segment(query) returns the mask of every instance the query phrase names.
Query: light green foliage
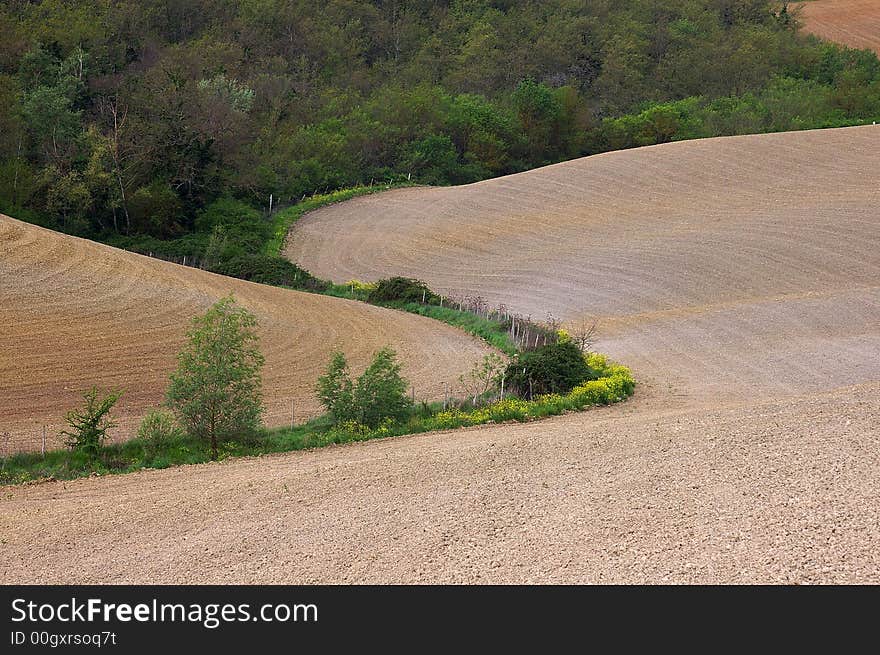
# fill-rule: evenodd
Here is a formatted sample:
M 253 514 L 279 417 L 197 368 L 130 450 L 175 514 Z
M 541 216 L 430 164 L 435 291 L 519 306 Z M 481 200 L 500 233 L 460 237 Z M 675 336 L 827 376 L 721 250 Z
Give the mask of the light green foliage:
M 137 433 L 137 438 L 143 441 L 151 448 L 159 450 L 171 441 L 183 438 L 184 432 L 177 424 L 175 417 L 170 411 L 161 409 L 154 409 L 147 412 L 142 420 Z
M 100 454 L 107 436 L 107 431 L 117 425 L 109 417 L 111 410 L 122 395 L 122 391 L 109 391 L 102 395 L 95 386 L 83 394 L 84 406 L 80 409 L 69 411 L 64 418 L 70 428 L 61 431 L 61 435 L 65 440 L 66 445 L 75 451 L 80 452 L 91 458 L 96 457 Z
M 495 389 L 499 388 L 507 363 L 501 356 L 495 353 L 489 353 L 481 360 L 475 364 L 469 372 L 460 376 L 459 381 L 467 394 L 472 397 L 472 401 L 475 406 L 480 397 Z
M 235 111 L 245 113 L 251 109 L 254 99 L 254 91 L 240 82 L 221 73 L 209 79 L 203 79 L 199 81 L 198 88 L 207 95 L 212 96 L 220 101 L 225 103 Z
M 343 353 L 338 351 L 333 353 L 326 374 L 318 379 L 316 390 L 317 396 L 335 424 L 341 423 L 355 418 L 353 387 L 346 359 Z
M 395 352 L 389 348 L 384 348 L 375 354 L 369 366 L 357 380 L 352 382 L 344 355 L 339 352 L 334 353 L 326 374 L 319 379 L 316 388 L 317 394 L 335 425 L 353 421 L 374 430 L 385 421 L 398 422 L 408 417 L 412 408 L 412 400 L 407 396 L 408 383 L 400 374 L 401 364 L 397 362 Z
M 397 422 L 408 416 L 413 403 L 407 394 L 408 383 L 400 374 L 401 364 L 397 362 L 395 352 L 390 348 L 384 348 L 375 354 L 372 361 L 366 370 L 358 379 L 354 387 L 354 402 L 359 422 L 371 428 L 377 428 L 386 418 Z
M 171 381 L 167 394 L 168 403 L 180 423 L 190 435 L 210 442 L 212 458 L 217 459 L 219 441 L 242 441 L 256 436 L 261 431 L 262 401 L 261 370 L 265 359 L 259 349 L 259 339 L 256 331 L 257 323 L 255 316 L 245 309 L 237 306 L 231 296 L 218 301 L 203 315 L 195 318 L 188 334 L 188 342 L 180 355 L 177 369 L 171 376 Z

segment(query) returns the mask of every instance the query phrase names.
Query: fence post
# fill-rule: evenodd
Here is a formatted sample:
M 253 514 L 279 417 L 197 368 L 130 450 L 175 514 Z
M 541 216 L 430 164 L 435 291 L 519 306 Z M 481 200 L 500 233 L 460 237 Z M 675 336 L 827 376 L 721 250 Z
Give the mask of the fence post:
M 500 390 L 500 400 L 503 401 L 504 399 L 505 374 L 502 374 Z
M 42 437 L 41 454 L 44 458 L 45 456 L 46 442 L 46 427 L 44 424 L 42 427 Z

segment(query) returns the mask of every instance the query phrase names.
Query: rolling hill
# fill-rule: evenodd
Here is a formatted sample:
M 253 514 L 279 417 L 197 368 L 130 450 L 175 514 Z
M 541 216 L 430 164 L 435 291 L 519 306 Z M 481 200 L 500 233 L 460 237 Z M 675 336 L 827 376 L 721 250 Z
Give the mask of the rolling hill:
M 805 30 L 822 38 L 838 42 L 851 47 L 863 49 L 870 49 L 880 54 L 880 4 L 875 0 L 816 0 L 799 4 L 800 16 Z
M 435 321 L 354 302 L 250 283 L 160 261 L 47 230 L 0 215 L 0 422 L 0 449 L 40 447 L 42 427 L 47 424 L 51 447 L 65 411 L 79 405 L 81 392 L 93 385 L 126 389 L 119 406 L 119 438 L 129 437 L 146 409 L 160 402 L 191 318 L 230 292 L 258 317 L 265 356 L 264 388 L 269 426 L 289 423 L 292 401 L 299 420 L 319 411 L 312 389 L 335 347 L 347 352 L 354 369 L 365 367 L 372 352 L 388 344 L 396 348 L 419 397 L 442 396 L 444 383 L 455 379 L 488 350 L 477 340 Z
M 867 128 L 709 140 L 612 153 L 460 188 L 398 190 L 351 201 L 310 214 L 295 228 L 287 252 L 316 272 L 342 279 L 414 274 L 449 292 L 478 294 L 539 316 L 547 310 L 573 322 L 585 314 L 600 318 L 601 348 L 634 365 L 641 383 L 630 402 L 530 424 L 507 424 L 352 444 L 348 446 L 119 476 L 11 487 L 0 497 L 0 526 L 6 565 L 0 571 L 1 583 L 637 583 L 880 583 L 880 465 L 880 218 L 877 179 L 880 128 Z M 224 294 L 227 280 L 126 255 L 119 271 L 150 267 L 115 293 L 125 298 L 161 270 L 181 306 L 205 305 L 203 286 Z M 58 255 L 39 260 L 70 262 L 53 268 L 58 287 L 91 255 L 108 256 L 106 248 L 75 243 L 80 259 Z M 279 296 L 298 304 L 299 295 L 267 288 L 260 292 L 263 316 L 276 316 Z M 8 221 L 3 235 L 17 233 L 44 236 L 41 231 Z M 76 242 L 55 236 L 57 249 Z M 72 298 L 95 290 L 81 284 Z
M 285 254 L 318 275 L 338 280 L 371 280 L 395 274 L 419 277 L 444 294 L 481 296 L 542 320 L 548 313 L 572 323 L 588 317 L 599 321 L 599 349 L 633 366 L 638 378 L 669 386 L 695 401 L 820 390 L 880 379 L 880 191 L 880 127 L 865 127 L 699 140 L 607 153 L 462 187 L 401 189 L 322 208 L 301 218 L 290 233 Z

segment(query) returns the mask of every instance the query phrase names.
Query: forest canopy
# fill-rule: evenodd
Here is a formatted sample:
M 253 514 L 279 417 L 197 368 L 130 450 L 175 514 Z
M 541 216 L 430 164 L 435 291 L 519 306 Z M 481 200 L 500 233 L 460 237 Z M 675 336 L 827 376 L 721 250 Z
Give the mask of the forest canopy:
M 847 49 L 799 34 L 796 16 L 783 4 L 757 0 L 575 1 L 458 0 L 434 2 L 415 0 L 8 0 L 0 11 L 0 210 L 50 227 L 107 240 L 138 235 L 160 240 L 187 238 L 193 250 L 208 248 L 209 233 L 260 232 L 259 215 L 250 215 L 247 206 L 265 210 L 270 198 L 288 204 L 314 192 L 404 177 L 426 184 L 466 183 L 601 151 L 696 137 L 843 125 L 880 119 L 880 63 L 874 53 Z

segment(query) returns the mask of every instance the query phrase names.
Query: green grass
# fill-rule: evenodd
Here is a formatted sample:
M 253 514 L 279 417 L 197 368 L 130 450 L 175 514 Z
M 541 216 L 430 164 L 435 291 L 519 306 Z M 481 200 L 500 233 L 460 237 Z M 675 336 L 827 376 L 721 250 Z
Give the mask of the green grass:
M 281 256 L 281 251 L 287 234 L 295 222 L 303 215 L 308 212 L 333 203 L 342 202 L 356 197 L 408 186 L 415 186 L 412 182 L 396 182 L 377 185 L 352 187 L 310 197 L 294 205 L 276 213 L 273 218 L 272 234 L 265 246 L 265 253 L 270 256 Z
M 251 443 L 223 442 L 220 449 L 220 459 L 294 451 L 365 440 L 508 421 L 526 422 L 594 406 L 619 402 L 633 394 L 635 383 L 628 368 L 606 361 L 604 356 L 591 354 L 588 361 L 591 367 L 600 373 L 599 379 L 585 382 L 566 394 L 552 394 L 529 400 L 510 397 L 490 403 L 482 407 L 464 409 L 456 407 L 444 410 L 440 403 L 422 403 L 414 408 L 408 420 L 397 423 L 387 423 L 374 430 L 355 423 L 334 426 L 326 415 L 297 426 L 268 430 L 263 438 Z M 100 457 L 95 459 L 67 450 L 48 451 L 44 456 L 37 453 L 22 453 L 0 460 L 0 484 L 7 485 L 52 478 L 62 480 L 98 475 L 127 473 L 149 468 L 160 469 L 178 465 L 202 463 L 211 460 L 207 443 L 184 436 L 156 446 L 139 438 L 105 447 Z
M 470 334 L 478 337 L 505 354 L 511 356 L 517 353 L 516 347 L 508 332 L 508 327 L 497 321 L 486 319 L 478 315 L 448 307 L 441 307 L 434 305 L 423 305 L 419 303 L 392 303 L 385 305 L 393 308 L 428 317 L 456 327 Z

